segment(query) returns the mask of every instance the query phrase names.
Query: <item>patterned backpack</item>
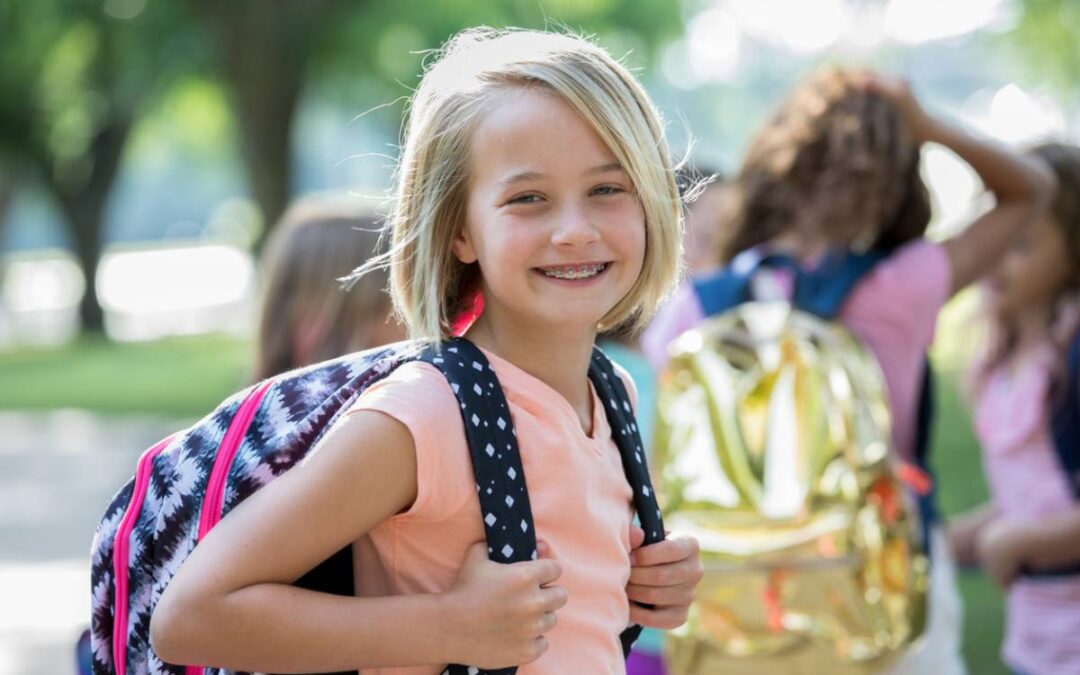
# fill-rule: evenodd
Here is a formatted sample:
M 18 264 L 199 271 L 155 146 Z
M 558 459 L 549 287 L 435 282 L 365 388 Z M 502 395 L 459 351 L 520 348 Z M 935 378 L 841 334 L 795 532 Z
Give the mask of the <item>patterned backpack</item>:
M 298 463 L 366 388 L 404 363 L 418 359 L 436 366 L 447 378 L 459 400 L 478 489 L 490 559 L 502 563 L 525 561 L 535 557 L 536 539 L 518 447 L 505 397 L 492 369 L 481 351 L 468 341 L 460 338 L 443 343 L 438 350 L 411 341 L 350 355 L 280 375 L 232 396 L 201 421 L 147 449 L 138 462 L 135 476 L 114 497 L 99 524 L 92 548 L 92 603 L 91 634 L 92 666 L 94 675 L 160 674 L 183 675 L 224 674 L 226 669 L 165 664 L 154 654 L 149 641 L 149 619 L 160 596 L 183 561 L 210 529 L 236 505 Z M 595 348 L 588 375 L 603 403 L 633 493 L 634 505 L 649 544 L 663 539 L 663 525 L 651 486 L 637 427 L 623 383 L 601 351 Z M 350 550 L 346 548 L 297 583 L 309 588 L 349 595 L 353 594 Z M 451 664 L 444 674 L 515 673 L 514 667 L 492 671 Z M 627 654 L 641 628 L 633 625 L 620 636 Z

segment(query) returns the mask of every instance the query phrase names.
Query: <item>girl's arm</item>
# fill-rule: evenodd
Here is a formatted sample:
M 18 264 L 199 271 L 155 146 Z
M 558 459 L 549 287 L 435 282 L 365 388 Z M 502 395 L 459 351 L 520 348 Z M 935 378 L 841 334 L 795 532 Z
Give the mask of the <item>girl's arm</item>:
M 1058 516 L 1046 519 L 1036 524 L 1023 528 L 1021 534 L 1021 547 L 1024 565 L 1034 571 L 1058 569 L 1075 564 L 1080 560 L 1080 504 Z
M 891 100 L 898 106 L 916 141 L 920 143 L 933 142 L 947 147 L 972 167 L 995 198 L 995 207 L 976 219 L 961 232 L 943 243 L 951 264 L 953 294 L 985 274 L 1000 259 L 1017 229 L 1033 221 L 1047 208 L 1057 183 L 1051 171 L 1036 159 L 1016 153 L 996 143 L 981 139 L 925 112 L 904 80 L 876 75 L 867 78 L 867 88 Z
M 411 434 L 403 424 L 376 411 L 359 411 L 334 427 L 307 460 L 239 505 L 211 531 L 179 569 L 155 609 L 150 623 L 153 650 L 167 662 L 216 666 L 247 671 L 276 672 L 323 672 L 382 666 L 464 662 L 491 668 L 533 661 L 547 647 L 541 635 L 554 625 L 554 610 L 565 604 L 565 590 L 556 587 L 540 588 L 559 576 L 558 564 L 548 559 L 503 566 L 489 562 L 483 544 L 472 549 L 455 586 L 448 593 L 374 598 L 343 597 L 292 587 L 292 581 L 384 520 L 408 508 L 416 496 L 416 458 Z
M 1002 587 L 1007 587 L 1024 567 L 1033 571 L 1051 571 L 1074 565 L 1080 560 L 1080 505 L 1075 505 L 1063 514 L 1033 523 L 1022 523 L 1001 518 L 988 523 L 978 534 L 977 548 L 982 567 L 989 577 Z

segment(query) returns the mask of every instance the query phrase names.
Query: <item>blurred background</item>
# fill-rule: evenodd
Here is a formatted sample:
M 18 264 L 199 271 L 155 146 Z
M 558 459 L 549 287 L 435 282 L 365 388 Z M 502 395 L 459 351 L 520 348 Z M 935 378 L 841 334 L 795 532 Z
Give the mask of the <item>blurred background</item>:
M 821 63 L 857 63 L 907 76 L 928 108 L 1009 143 L 1022 145 L 1050 137 L 1080 142 L 1080 3 L 1072 0 L 508 0 L 503 2 L 383 0 L 170 0 L 0 0 L 0 675 L 74 673 L 73 643 L 89 617 L 88 551 L 96 520 L 144 447 L 206 412 L 250 378 L 260 246 L 290 200 L 314 193 L 334 193 L 367 203 L 384 199 L 391 179 L 404 106 L 429 52 L 460 28 L 477 25 L 567 28 L 589 34 L 635 69 L 662 110 L 675 151 L 725 174 L 734 170 L 748 136 L 794 82 Z M 933 439 L 945 512 L 971 507 L 985 497 L 980 460 L 956 386 L 968 351 L 970 297 L 961 295 L 944 314 L 935 350 L 940 406 Z M 997 656 L 1001 632 L 1001 593 L 974 572 L 962 578 L 966 604 L 966 653 L 972 674 L 1006 673 Z M 973 174 L 944 150 L 925 149 L 924 175 L 934 195 L 936 235 L 947 232 L 969 214 L 981 188 Z

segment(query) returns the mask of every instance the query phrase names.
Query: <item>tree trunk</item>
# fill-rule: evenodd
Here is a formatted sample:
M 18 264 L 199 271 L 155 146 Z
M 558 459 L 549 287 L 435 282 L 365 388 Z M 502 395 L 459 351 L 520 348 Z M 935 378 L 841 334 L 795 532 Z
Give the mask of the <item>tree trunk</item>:
M 73 236 L 77 256 L 86 280 L 86 290 L 80 302 L 79 312 L 82 332 L 104 333 L 104 314 L 97 293 L 96 278 L 103 242 L 103 225 L 104 213 L 112 184 L 119 169 L 124 147 L 132 124 L 131 119 L 113 119 L 97 133 L 87 151 L 91 158 L 92 168 L 88 179 L 73 186 L 57 180 L 49 180 L 49 186 L 58 202 Z
M 241 137 L 241 151 L 254 197 L 260 208 L 266 226 L 256 248 L 260 248 L 263 240 L 285 209 L 291 196 L 292 180 L 290 163 L 292 126 L 301 92 L 307 54 L 311 51 L 308 13 L 318 11 L 319 7 L 280 5 L 272 13 L 236 0 L 230 3 L 219 3 L 204 9 L 212 22 L 224 73 L 227 79 Z

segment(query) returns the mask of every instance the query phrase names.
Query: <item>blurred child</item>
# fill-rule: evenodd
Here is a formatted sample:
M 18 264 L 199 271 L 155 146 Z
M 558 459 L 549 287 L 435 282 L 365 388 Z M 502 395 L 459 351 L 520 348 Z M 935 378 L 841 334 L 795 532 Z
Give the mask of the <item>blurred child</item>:
M 536 31 L 475 29 L 455 36 L 425 74 L 411 104 L 398 175 L 389 258 L 393 304 L 414 338 L 443 341 L 481 292 L 484 307 L 464 334 L 485 356 L 504 390 L 518 443 L 539 546 L 528 560 L 501 565 L 490 560 L 460 404 L 447 379 L 430 362 L 410 361 L 366 389 L 298 467 L 272 482 L 225 516 L 182 564 L 152 613 L 151 634 L 155 652 L 170 662 L 215 664 L 248 671 L 301 672 L 364 668 L 364 672 L 435 675 L 454 662 L 489 669 L 517 666 L 519 675 L 622 672 L 625 662 L 620 637 L 630 623 L 668 629 L 683 623 L 701 571 L 694 539 L 676 536 L 644 546 L 645 532 L 632 526 L 633 499 L 614 437 L 605 412 L 587 376 L 598 331 L 645 322 L 678 276 L 680 213 L 672 168 L 655 108 L 630 73 L 587 39 Z M 291 587 L 299 571 L 368 533 L 393 585 L 358 597 L 335 597 Z
M 297 367 L 308 365 L 349 353 L 404 339 L 405 331 L 393 317 L 386 271 L 378 270 L 360 279 L 346 291 L 341 280 L 378 253 L 380 222 L 361 205 L 350 205 L 325 198 L 307 198 L 289 208 L 267 242 L 262 261 L 263 283 L 257 344 L 255 379 L 260 380 Z
M 990 346 L 972 372 L 973 424 L 981 445 L 992 501 L 950 522 L 949 535 L 960 563 L 980 563 L 987 574 L 1007 591 L 1006 634 L 1001 657 L 1013 670 L 1030 675 L 1066 675 L 1080 673 L 1080 558 L 1080 506 L 1077 502 L 1078 476 L 1061 460 L 1080 457 L 1080 436 L 1062 437 L 1052 432 L 1058 414 L 1080 417 L 1076 394 L 1080 376 L 1076 360 L 1080 347 L 1080 147 L 1051 144 L 1035 147 L 1030 154 L 1046 162 L 1057 176 L 1059 186 L 1050 212 L 1013 236 L 1007 254 L 984 282 L 985 304 L 991 327 Z M 1063 570 L 1070 573 L 1041 575 Z
M 932 340 L 937 315 L 947 299 L 991 268 L 1001 257 L 1013 236 L 1032 223 L 1044 206 L 1054 181 L 1039 163 L 980 140 L 925 112 L 903 80 L 833 69 L 818 72 L 800 84 L 750 144 L 736 181 L 736 203 L 718 261 L 728 265 L 743 251 L 784 254 L 807 271 L 838 255 L 876 251 L 888 256 L 861 279 L 847 297 L 839 317 L 876 356 L 884 372 L 892 415 L 895 447 L 904 461 L 925 466 L 926 427 L 917 423 L 925 400 L 926 352 Z M 929 197 L 919 175 L 919 149 L 927 141 L 944 145 L 973 167 L 995 198 L 996 205 L 947 242 L 936 243 L 923 238 L 930 216 Z M 961 611 L 950 557 L 938 527 L 931 534 L 932 576 L 929 620 L 925 638 L 902 657 L 892 672 L 946 675 L 965 672 L 960 653 Z M 706 318 L 693 286 L 686 284 L 643 336 L 644 349 L 656 366 L 663 366 L 669 341 Z M 783 270 L 761 269 L 753 288 L 760 293 L 791 293 L 792 277 Z

